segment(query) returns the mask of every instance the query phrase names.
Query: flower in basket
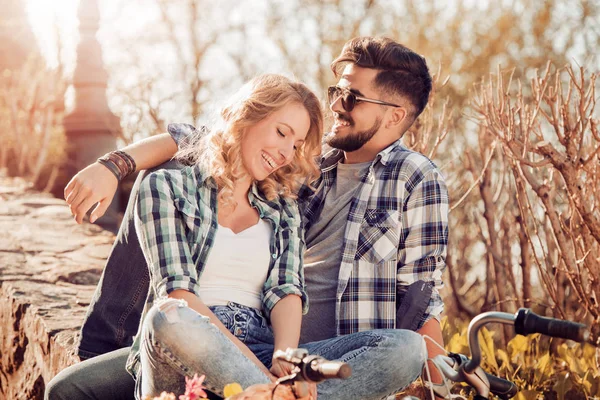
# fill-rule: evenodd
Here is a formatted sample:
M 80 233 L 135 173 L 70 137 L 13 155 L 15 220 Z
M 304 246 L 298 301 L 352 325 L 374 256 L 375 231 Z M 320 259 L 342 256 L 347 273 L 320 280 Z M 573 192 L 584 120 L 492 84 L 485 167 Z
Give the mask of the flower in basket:
M 186 378 L 186 389 L 185 394 L 179 396 L 179 400 L 195 400 L 206 399 L 207 395 L 204 390 L 203 383 L 205 379 L 205 375 L 202 375 L 200 378 L 196 373 L 192 379 Z

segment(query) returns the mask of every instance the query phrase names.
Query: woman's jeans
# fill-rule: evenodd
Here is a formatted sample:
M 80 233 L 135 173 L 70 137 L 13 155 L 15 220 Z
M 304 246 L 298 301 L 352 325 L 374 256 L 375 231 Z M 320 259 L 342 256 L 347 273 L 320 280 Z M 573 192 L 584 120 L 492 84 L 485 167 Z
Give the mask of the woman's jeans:
M 209 390 L 222 396 L 224 385 L 234 382 L 240 383 L 243 388 L 259 383 L 270 383 L 269 378 L 232 343 L 208 318 L 197 313 L 178 300 L 170 299 L 153 306 L 144 322 L 142 331 L 141 364 L 141 375 L 136 384 L 136 397 L 157 396 L 164 390 L 181 395 L 185 390 L 185 376 L 206 375 L 205 386 Z M 420 375 L 426 356 L 425 342 L 420 335 L 408 330 L 375 330 L 348 335 L 302 345 L 309 353 L 346 362 L 352 367 L 352 378 L 346 381 L 330 380 L 317 385 L 319 399 L 381 399 L 401 390 Z M 266 320 L 256 310 L 230 302 L 228 306 L 211 307 L 214 313 L 237 338 L 244 342 L 265 366 L 270 367 L 273 350 L 273 336 Z

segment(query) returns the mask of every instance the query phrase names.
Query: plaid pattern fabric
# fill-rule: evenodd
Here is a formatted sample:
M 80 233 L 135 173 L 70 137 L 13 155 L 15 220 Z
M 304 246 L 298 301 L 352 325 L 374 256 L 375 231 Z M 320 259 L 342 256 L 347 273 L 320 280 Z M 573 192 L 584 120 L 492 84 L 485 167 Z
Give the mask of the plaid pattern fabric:
M 427 158 L 419 153 L 408 150 L 398 141 L 379 153 L 364 176 L 352 202 L 347 220 L 337 294 L 336 315 L 338 335 L 373 329 L 395 328 L 397 307 L 401 302 L 409 285 L 419 280 L 433 283 L 433 294 L 419 327 L 432 317 L 438 318 L 443 310 L 443 303 L 438 290 L 443 287 L 442 274 L 444 269 L 448 237 L 448 193 L 443 177 L 435 165 Z M 337 164 L 343 159 L 343 152 L 333 149 L 323 157 L 321 164 L 322 177 L 311 186 L 318 188 L 316 193 L 305 187 L 301 189 L 299 201 L 306 231 L 319 216 L 327 193 L 335 180 Z
M 141 182 L 135 215 L 136 230 L 150 271 L 151 285 L 142 320 L 155 301 L 178 289 L 182 289 L 198 294 L 200 278 L 215 237 L 217 226 L 217 189 L 214 181 L 195 165 L 179 170 L 162 170 L 151 173 Z M 308 301 L 304 288 L 303 263 L 304 238 L 299 211 L 296 202 L 283 199 L 269 201 L 262 197 L 254 184 L 249 194 L 250 204 L 257 208 L 261 218 L 270 221 L 273 233 L 270 245 L 271 261 L 266 281 L 263 287 L 263 313 L 268 317 L 275 304 L 290 293 L 302 297 L 304 314 L 308 308 Z M 132 374 L 137 375 L 140 339 L 138 330 L 128 361 L 128 368 Z

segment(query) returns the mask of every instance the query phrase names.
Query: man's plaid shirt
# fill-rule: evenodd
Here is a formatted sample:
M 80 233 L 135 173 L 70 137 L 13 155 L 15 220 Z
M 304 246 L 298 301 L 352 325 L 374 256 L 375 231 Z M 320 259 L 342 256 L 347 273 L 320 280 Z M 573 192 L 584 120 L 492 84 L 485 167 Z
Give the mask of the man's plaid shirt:
M 177 170 L 161 170 L 150 174 L 141 182 L 135 214 L 136 229 L 150 273 L 150 289 L 142 319 L 155 301 L 178 289 L 183 289 L 198 295 L 200 278 L 214 240 L 217 227 L 217 187 L 212 178 L 196 166 Z M 267 278 L 262 290 L 263 312 L 268 317 L 276 303 L 290 293 L 302 297 L 304 312 L 308 309 L 308 302 L 304 288 L 303 268 L 304 238 L 299 210 L 295 201 L 279 198 L 268 202 L 254 184 L 248 196 L 251 205 L 257 208 L 261 219 L 269 220 L 273 233 L 270 243 L 271 261 Z M 138 331 L 128 361 L 128 370 L 137 375 L 140 339 Z
M 346 226 L 336 299 L 337 335 L 373 329 L 395 328 L 397 308 L 410 284 L 419 280 L 433 283 L 433 295 L 419 326 L 423 325 L 428 319 L 439 316 L 443 310 L 443 303 L 437 289 L 443 288 L 442 273 L 444 269 L 448 237 L 448 193 L 443 177 L 437 167 L 422 154 L 409 150 L 398 141 L 379 153 L 363 177 L 351 204 Z M 300 194 L 300 207 L 303 211 L 305 231 L 318 218 L 323 207 L 324 199 L 335 180 L 337 163 L 343 159 L 343 151 L 333 149 L 323 157 L 321 164 L 322 176 L 312 186 L 317 188 L 316 193 L 305 187 Z

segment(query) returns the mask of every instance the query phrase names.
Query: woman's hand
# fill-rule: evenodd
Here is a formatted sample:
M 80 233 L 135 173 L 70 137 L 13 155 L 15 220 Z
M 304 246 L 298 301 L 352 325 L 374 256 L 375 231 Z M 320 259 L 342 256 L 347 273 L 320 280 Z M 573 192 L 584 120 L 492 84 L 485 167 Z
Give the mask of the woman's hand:
M 291 375 L 297 367 L 293 364 L 287 361 L 281 359 L 273 358 L 271 367 L 270 371 L 275 377 L 280 378 L 286 376 Z
M 95 162 L 82 170 L 75 175 L 67 185 L 64 190 L 65 199 L 75 219 L 78 224 L 82 223 L 85 214 L 97 203 L 90 217 L 90 222 L 94 222 L 104 214 L 108 208 L 116 192 L 118 185 L 118 181 L 114 174 L 107 168 L 99 163 Z

